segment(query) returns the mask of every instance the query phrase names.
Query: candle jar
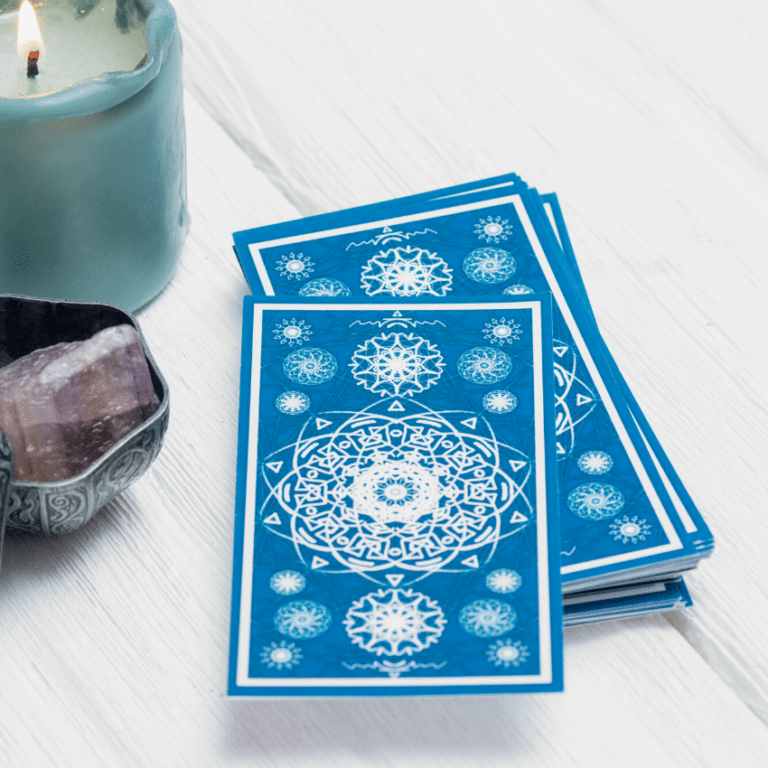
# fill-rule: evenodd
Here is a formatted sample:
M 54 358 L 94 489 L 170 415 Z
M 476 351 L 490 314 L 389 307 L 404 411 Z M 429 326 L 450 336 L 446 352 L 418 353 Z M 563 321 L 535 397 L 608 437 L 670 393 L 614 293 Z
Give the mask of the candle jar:
M 56 299 L 106 302 L 133 311 L 148 302 L 166 285 L 174 272 L 189 225 L 186 196 L 185 140 L 181 80 L 181 42 L 174 11 L 167 0 L 111 0 L 87 11 L 91 14 L 111 12 L 119 43 L 121 34 L 146 35 L 146 55 L 136 61 L 136 70 L 107 72 L 93 77 L 82 71 L 82 80 L 46 93 L 46 82 L 55 83 L 55 34 L 40 60 L 40 71 L 25 93 L 0 96 L 0 289 L 4 292 Z M 47 6 L 63 14 L 86 13 L 70 0 L 45 0 L 40 7 L 42 40 L 57 15 L 44 13 Z M 92 32 L 83 18 L 82 38 L 72 42 L 73 48 L 109 47 L 110 36 Z M 139 19 L 138 29 L 127 29 L 127 19 Z M 81 28 L 75 23 L 75 32 L 57 37 L 70 40 Z M 13 50 L 26 79 L 26 61 L 19 58 Z M 73 79 L 78 77 L 77 66 L 69 66 Z M 0 78 L 7 77 L 4 63 Z

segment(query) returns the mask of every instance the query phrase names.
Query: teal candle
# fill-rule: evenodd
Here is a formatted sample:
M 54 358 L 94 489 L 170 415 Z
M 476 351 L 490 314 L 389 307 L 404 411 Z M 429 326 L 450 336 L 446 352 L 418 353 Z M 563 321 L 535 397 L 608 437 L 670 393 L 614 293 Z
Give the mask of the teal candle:
M 43 45 L 37 48 L 33 39 L 17 50 L 16 13 L 0 12 L 0 291 L 45 298 L 100 301 L 136 310 L 156 295 L 172 277 L 189 225 L 186 197 L 185 142 L 181 78 L 181 42 L 174 12 L 167 0 L 108 0 L 79 20 L 77 6 L 65 0 L 47 0 L 36 8 Z M 37 77 L 27 77 L 27 52 L 40 50 Z

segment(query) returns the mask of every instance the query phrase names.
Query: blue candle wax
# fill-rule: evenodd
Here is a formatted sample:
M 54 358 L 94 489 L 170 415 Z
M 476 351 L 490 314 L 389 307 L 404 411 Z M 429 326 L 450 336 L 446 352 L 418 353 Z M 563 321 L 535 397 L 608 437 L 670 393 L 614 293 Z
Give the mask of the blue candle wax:
M 12 68 L 6 62 L 9 42 L 2 33 L 9 27 L 7 14 L 0 15 L 0 181 L 0 292 L 58 299 L 101 301 L 134 311 L 154 297 L 172 277 L 189 225 L 186 198 L 185 142 L 181 78 L 181 44 L 175 14 L 167 0 L 108 0 L 76 22 L 74 6 L 66 0 L 47 0 L 37 9 L 44 46 L 39 59 L 39 76 L 26 78 L 26 60 L 17 54 L 13 25 Z M 126 71 L 103 71 L 118 66 Z

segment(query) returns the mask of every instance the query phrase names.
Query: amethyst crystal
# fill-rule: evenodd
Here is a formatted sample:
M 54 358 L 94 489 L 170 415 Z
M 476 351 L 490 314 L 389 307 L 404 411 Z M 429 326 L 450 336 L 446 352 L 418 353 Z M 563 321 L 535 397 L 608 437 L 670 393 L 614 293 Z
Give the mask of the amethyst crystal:
M 10 438 L 15 454 L 14 480 L 37 482 L 60 481 L 78 475 L 134 428 L 152 415 L 159 406 L 140 339 L 132 325 L 121 325 L 104 329 L 86 341 L 60 343 L 33 352 L 0 369 L 0 426 Z

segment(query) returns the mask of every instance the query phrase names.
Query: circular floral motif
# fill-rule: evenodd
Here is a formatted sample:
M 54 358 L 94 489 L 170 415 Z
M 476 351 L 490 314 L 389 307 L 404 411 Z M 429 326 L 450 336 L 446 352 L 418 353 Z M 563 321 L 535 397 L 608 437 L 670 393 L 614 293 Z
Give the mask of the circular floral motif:
M 513 641 L 510 639 L 496 641 L 489 646 L 486 654 L 489 661 L 498 667 L 502 665 L 505 669 L 512 666 L 519 667 L 529 658 L 530 654 L 527 646 L 523 645 L 520 641 Z
M 297 594 L 305 588 L 306 584 L 306 578 L 299 572 L 291 570 L 284 570 L 275 573 L 270 579 L 269 586 L 276 593 L 284 596 Z
M 333 278 L 315 278 L 306 283 L 299 291 L 299 295 L 306 297 L 327 297 L 348 296 L 352 295 L 350 288 L 344 283 Z
M 477 347 L 464 352 L 458 360 L 458 372 L 465 379 L 474 383 L 487 385 L 499 383 L 512 372 L 512 360 L 506 353 L 492 347 Z
M 482 404 L 485 410 L 495 415 L 500 415 L 510 413 L 517 407 L 518 401 L 517 397 L 507 390 L 497 389 L 489 392 L 483 397 Z
M 522 295 L 527 294 L 534 293 L 534 289 L 526 285 L 518 283 L 507 287 L 502 291 L 503 295 Z
M 263 647 L 260 656 L 260 661 L 269 668 L 279 670 L 290 669 L 299 664 L 303 657 L 303 655 L 299 647 L 292 642 L 283 640 L 278 643 L 273 642 L 269 645 Z
M 514 274 L 516 267 L 516 259 L 509 253 L 501 249 L 487 247 L 474 250 L 463 261 L 462 268 L 469 278 L 474 281 L 485 284 L 495 284 L 503 282 L 511 278 Z
M 274 615 L 273 622 L 278 632 L 293 639 L 311 639 L 319 636 L 329 629 L 332 621 L 330 611 L 323 605 L 313 601 L 305 600 L 291 602 L 279 608 Z
M 486 341 L 503 347 L 504 343 L 511 344 L 516 340 L 520 340 L 521 330 L 520 325 L 504 318 L 498 319 L 493 318 L 490 323 L 486 323 L 483 332 Z
M 622 510 L 625 502 L 622 493 L 612 485 L 597 483 L 589 483 L 579 486 L 570 493 L 567 499 L 568 508 L 577 516 L 589 520 L 600 520 L 612 517 Z
M 488 574 L 486 578 L 486 584 L 487 588 L 496 593 L 503 594 L 510 594 L 518 590 L 523 582 L 521 575 L 516 571 L 509 569 L 497 569 Z
M 331 379 L 339 369 L 335 357 L 326 351 L 318 348 L 309 347 L 297 350 L 289 355 L 283 362 L 283 369 L 288 378 L 298 384 L 311 386 L 323 384 Z
M 461 628 L 468 633 L 482 638 L 500 636 L 513 629 L 517 620 L 516 610 L 508 603 L 494 599 L 480 599 L 472 602 L 462 608 L 458 617 Z
M 280 394 L 276 399 L 275 406 L 282 413 L 290 416 L 302 414 L 308 410 L 311 404 L 311 400 L 306 394 L 296 391 L 288 391 Z
M 280 275 L 290 280 L 305 280 L 313 270 L 314 265 L 310 258 L 305 256 L 301 253 L 297 254 L 290 253 L 289 255 L 283 255 L 276 264 L 276 269 Z

